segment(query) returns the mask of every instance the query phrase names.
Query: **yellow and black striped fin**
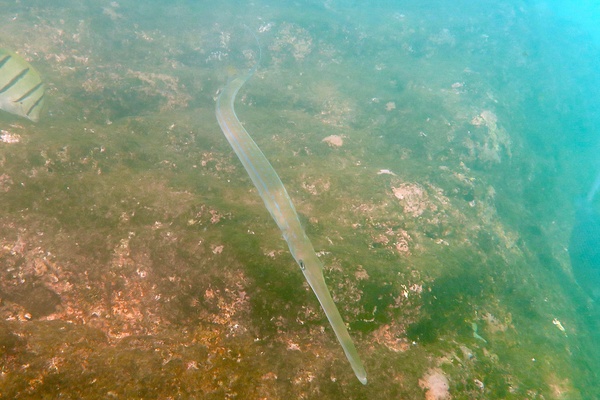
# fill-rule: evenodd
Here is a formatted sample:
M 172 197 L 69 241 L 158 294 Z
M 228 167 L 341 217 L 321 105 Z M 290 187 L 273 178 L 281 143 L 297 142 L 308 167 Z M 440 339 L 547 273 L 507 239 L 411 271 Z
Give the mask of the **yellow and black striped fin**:
M 45 89 L 39 74 L 29 63 L 20 56 L 12 52 L 6 50 L 0 49 L 0 109 L 10 113 L 24 117 L 36 122 L 39 120 L 45 98 L 44 95 Z

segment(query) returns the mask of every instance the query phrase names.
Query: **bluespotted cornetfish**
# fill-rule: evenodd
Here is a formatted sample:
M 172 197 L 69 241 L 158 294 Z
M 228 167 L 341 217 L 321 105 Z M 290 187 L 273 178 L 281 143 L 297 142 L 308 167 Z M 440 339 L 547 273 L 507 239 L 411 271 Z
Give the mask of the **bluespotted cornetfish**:
M 44 97 L 44 85 L 38 73 L 28 62 L 18 55 L 12 52 L 6 50 L 0 49 L 0 109 L 29 119 L 35 122 L 39 120 L 40 114 L 43 107 Z
M 256 62 L 254 66 L 245 73 L 231 79 L 221 91 L 217 99 L 216 108 L 216 116 L 221 129 L 243 165 L 257 189 L 267 209 L 279 227 L 293 257 L 300 267 L 305 277 L 319 301 L 347 357 L 356 376 L 363 385 L 367 383 L 366 372 L 343 320 L 332 298 L 324 279 L 321 263 L 299 220 L 296 210 L 281 180 L 263 153 L 240 122 L 235 112 L 234 104 L 238 90 L 253 76 L 260 62 Z
M 600 189 L 600 173 L 588 193 L 586 197 L 579 206 L 576 213 L 576 220 L 570 237 L 569 248 L 569 253 L 573 275 L 576 281 L 593 300 L 600 303 L 600 213 L 594 208 L 593 201 L 597 193 Z

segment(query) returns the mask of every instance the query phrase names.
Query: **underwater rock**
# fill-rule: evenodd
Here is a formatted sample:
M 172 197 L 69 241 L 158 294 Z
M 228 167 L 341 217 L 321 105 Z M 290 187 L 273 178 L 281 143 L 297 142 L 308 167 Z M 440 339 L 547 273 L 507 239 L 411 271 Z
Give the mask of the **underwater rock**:
M 0 324 L 0 356 L 10 355 L 15 353 L 23 343 L 22 339 L 11 331 L 11 327 L 6 323 L 3 320 Z
M 55 312 L 57 307 L 61 302 L 60 296 L 58 294 L 39 283 L 30 283 L 5 290 L 3 294 L 6 299 L 22 306 L 32 317 L 37 318 L 49 315 Z
M 331 147 L 341 147 L 343 144 L 343 139 L 341 136 L 337 135 L 330 135 L 321 141 L 326 143 Z

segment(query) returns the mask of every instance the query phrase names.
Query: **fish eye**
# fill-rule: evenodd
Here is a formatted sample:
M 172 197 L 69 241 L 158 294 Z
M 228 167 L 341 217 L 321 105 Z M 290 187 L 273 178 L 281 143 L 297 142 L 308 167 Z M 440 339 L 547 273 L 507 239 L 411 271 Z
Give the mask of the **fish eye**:
M 299 259 L 301 260 L 298 260 L 298 262 L 300 266 L 300 267 L 303 271 L 305 269 L 305 265 L 303 261 L 304 260 Z

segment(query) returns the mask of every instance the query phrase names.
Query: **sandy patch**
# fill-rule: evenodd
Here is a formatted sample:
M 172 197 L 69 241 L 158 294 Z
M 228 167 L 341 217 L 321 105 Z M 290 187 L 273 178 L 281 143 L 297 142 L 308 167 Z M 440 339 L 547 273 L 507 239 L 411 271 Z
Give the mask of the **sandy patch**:
M 424 389 L 426 389 L 426 400 L 445 400 L 451 398 L 449 391 L 449 385 L 447 377 L 444 375 L 443 371 L 438 368 L 430 369 L 419 381 L 419 386 Z
M 395 197 L 400 200 L 405 212 L 415 217 L 420 216 L 428 207 L 427 195 L 424 189 L 419 184 L 403 183 L 396 187 L 392 187 L 392 190 Z
M 13 134 L 9 132 L 4 130 L 0 130 L 0 141 L 4 143 L 8 143 L 10 144 L 15 143 L 19 143 L 21 138 L 19 134 Z
M 330 135 L 321 141 L 326 143 L 331 147 L 341 147 L 343 144 L 343 139 L 341 136 L 337 135 Z

